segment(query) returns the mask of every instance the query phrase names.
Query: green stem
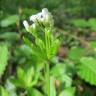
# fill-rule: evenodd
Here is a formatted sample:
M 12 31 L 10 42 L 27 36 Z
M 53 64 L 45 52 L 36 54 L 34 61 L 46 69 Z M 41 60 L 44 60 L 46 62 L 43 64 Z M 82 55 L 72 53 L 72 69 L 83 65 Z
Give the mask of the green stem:
M 45 83 L 46 88 L 46 92 L 47 96 L 50 96 L 50 79 L 49 68 L 49 64 L 47 63 L 45 63 L 45 73 L 46 71 L 45 75 L 46 85 Z
M 45 88 L 46 92 L 46 96 L 50 96 L 50 77 L 49 70 L 50 72 L 49 68 L 50 69 L 48 61 L 49 57 L 50 43 L 49 44 L 50 40 L 48 30 L 45 30 L 45 42 L 46 50 L 47 60 L 46 61 L 48 62 L 45 62 L 45 81 L 46 79 L 45 83 L 46 82 L 45 86 L 46 90 Z

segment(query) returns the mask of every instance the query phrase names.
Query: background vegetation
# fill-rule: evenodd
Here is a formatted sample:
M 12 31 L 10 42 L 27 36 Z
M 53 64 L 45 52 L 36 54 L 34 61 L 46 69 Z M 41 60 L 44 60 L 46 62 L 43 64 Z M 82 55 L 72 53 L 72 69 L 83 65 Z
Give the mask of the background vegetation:
M 36 64 L 36 58 L 32 57 L 30 57 L 31 53 L 31 51 L 29 47 L 25 44 L 23 40 L 23 36 L 27 37 L 30 41 L 34 41 L 34 39 L 30 34 L 26 33 L 26 31 L 22 23 L 24 19 L 28 19 L 30 15 L 37 13 L 43 8 L 48 8 L 49 10 L 52 14 L 54 18 L 55 26 L 54 32 L 56 36 L 60 39 L 61 43 L 61 45 L 58 51 L 56 56 L 51 60 L 50 61 L 50 72 L 51 76 L 53 76 L 50 80 L 51 87 L 52 93 L 50 96 L 96 96 L 96 10 L 95 12 L 96 4 L 96 0 L 0 0 L 0 96 L 47 96 L 45 95 L 44 94 L 44 88 L 42 88 L 42 82 L 44 78 L 43 75 L 42 64 L 38 64 L 37 66 L 40 71 L 39 74 L 34 71 L 36 70 L 31 69 L 30 66 L 35 66 L 36 68 L 35 62 Z M 34 82 L 36 83 L 31 86 L 29 85 Z M 31 76 L 34 79 L 30 80 Z M 39 78 L 38 80 L 35 78 Z M 29 83 L 28 85 L 28 81 L 29 79 Z

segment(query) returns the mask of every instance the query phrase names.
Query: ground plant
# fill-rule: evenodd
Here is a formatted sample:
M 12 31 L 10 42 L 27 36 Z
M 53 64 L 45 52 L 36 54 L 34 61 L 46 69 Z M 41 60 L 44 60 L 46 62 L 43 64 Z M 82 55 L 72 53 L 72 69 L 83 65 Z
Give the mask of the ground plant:
M 9 0 L 10 1 L 5 0 L 1 0 L 0 3 L 1 8 L 0 9 L 0 96 L 96 96 L 96 13 L 94 10 L 96 4 L 95 0 L 90 0 L 86 1 L 82 0 L 79 1 L 75 0 L 57 0 L 59 1 L 51 0 L 42 1 L 34 0 L 24 0 L 24 2 L 13 0 L 15 1 Z M 12 6 L 9 6 L 9 3 L 12 3 Z

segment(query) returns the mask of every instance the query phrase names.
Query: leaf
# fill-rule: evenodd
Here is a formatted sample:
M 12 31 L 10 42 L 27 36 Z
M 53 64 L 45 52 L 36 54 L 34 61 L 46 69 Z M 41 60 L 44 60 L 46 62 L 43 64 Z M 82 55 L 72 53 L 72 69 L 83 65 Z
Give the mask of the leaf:
M 17 15 L 12 15 L 8 17 L 6 17 L 6 18 L 2 20 L 0 25 L 2 26 L 0 27 L 7 27 L 11 25 L 16 24 L 19 20 L 19 16 Z
M 67 66 L 66 68 L 65 64 L 60 64 L 60 63 L 56 65 L 54 65 L 56 66 L 52 68 L 50 72 L 53 76 L 61 82 L 62 82 L 66 85 L 64 86 L 67 87 L 71 86 L 72 82 L 72 81 L 71 77 L 67 75 L 69 73 L 67 72 L 66 74 L 67 69 L 66 71 Z
M 57 38 L 54 42 L 53 40 L 50 50 L 50 57 L 54 57 L 56 55 L 60 45 L 60 43 L 58 39 Z
M 91 20 L 90 18 L 88 22 L 89 26 L 90 27 L 92 28 L 90 29 L 96 30 L 96 19 L 95 18 L 91 18 Z
M 18 67 L 17 72 L 17 76 L 19 80 L 23 83 L 24 83 L 25 73 L 25 71 L 20 67 Z
M 15 32 L 6 32 L 2 34 L 0 34 L 0 38 L 3 39 L 7 40 L 12 42 L 18 40 L 19 38 L 19 34 Z
M 0 44 L 0 78 L 4 72 L 6 67 L 8 63 L 7 64 L 8 58 L 8 48 L 6 44 Z
M 27 70 L 25 77 L 25 82 L 27 87 L 31 87 L 32 86 L 32 82 L 34 74 L 34 69 L 35 68 L 31 67 Z M 36 75 L 37 75 L 37 74 L 36 73 Z
M 34 88 L 30 88 L 28 91 L 28 96 L 44 96 L 41 92 Z
M 43 41 L 41 39 L 37 38 L 36 38 L 35 42 L 36 44 L 40 49 L 44 51 L 45 47 L 45 45 Z
M 32 54 L 32 50 L 31 47 L 24 44 L 20 46 L 20 50 L 19 48 L 21 54 L 28 57 L 29 56 Z
M 23 38 L 24 42 L 26 45 L 31 47 L 32 45 L 32 43 L 28 38 L 24 37 Z
M 73 60 L 79 60 L 83 55 L 84 57 L 85 51 L 85 49 L 77 47 L 72 47 L 74 48 L 71 48 L 69 52 L 68 57 Z
M 78 67 L 79 70 L 78 71 L 79 76 L 87 82 L 93 85 L 96 85 L 96 59 L 91 57 L 83 57 L 82 59 L 81 57 L 80 64 Z
M 56 96 L 56 92 L 55 85 L 55 81 L 54 83 L 55 79 L 52 77 L 50 77 L 50 96 Z
M 74 19 L 76 20 L 72 20 L 72 24 L 76 27 L 80 27 L 84 28 L 88 26 L 88 22 L 86 20 L 82 19 Z
M 70 87 L 65 89 L 63 90 L 65 91 L 61 92 L 59 96 L 75 96 L 75 88 L 74 87 Z
M 33 51 L 37 50 L 36 53 L 37 51 L 36 55 L 40 56 L 38 57 L 41 58 L 45 59 L 44 58 L 46 59 L 47 58 L 47 54 L 46 54 L 44 41 L 38 38 L 37 37 L 35 41 L 36 45 L 35 50 Z
M 60 64 L 60 63 L 56 65 L 51 69 L 50 73 L 54 76 L 57 77 L 58 77 L 64 74 L 65 74 L 66 70 L 66 68 L 65 64 Z
M 1 85 L 0 88 L 0 96 L 9 96 L 9 94 L 6 89 L 4 89 Z
M 37 78 L 35 78 L 34 75 L 34 68 L 32 67 L 30 67 L 27 69 L 26 70 L 20 67 L 19 66 L 17 72 L 17 76 L 18 78 L 16 82 L 16 79 L 12 79 L 12 83 L 13 81 L 15 85 L 16 84 L 18 86 L 24 87 L 27 88 L 32 87 L 33 83 L 37 82 L 35 80 L 35 79 L 39 79 Z M 38 74 L 35 73 L 37 77 L 38 77 Z M 33 79 L 34 76 L 34 80 Z M 20 85 L 20 83 L 21 83 L 21 84 Z
M 21 87 L 22 89 L 22 84 L 24 88 L 24 86 L 20 80 L 19 79 L 11 78 L 10 81 L 17 87 Z
M 96 40 L 92 41 L 89 42 L 89 43 L 95 52 L 96 50 Z

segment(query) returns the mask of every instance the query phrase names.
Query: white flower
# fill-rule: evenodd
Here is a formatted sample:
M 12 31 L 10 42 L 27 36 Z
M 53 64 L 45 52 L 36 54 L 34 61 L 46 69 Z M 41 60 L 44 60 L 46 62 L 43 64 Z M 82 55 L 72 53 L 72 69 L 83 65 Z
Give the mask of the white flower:
M 27 21 L 25 20 L 24 19 L 23 24 L 24 26 L 27 31 L 29 30 L 29 25 Z
M 43 8 L 42 11 L 43 18 L 43 22 L 47 23 L 51 23 L 49 24 L 53 23 L 53 18 L 51 14 L 48 10 L 47 8 Z
M 42 12 L 39 12 L 37 15 L 37 19 L 41 19 L 43 15 L 42 16 Z
M 44 22 L 48 22 L 48 20 L 51 14 L 50 13 L 47 8 L 43 8 L 42 10 L 43 20 Z
M 53 25 L 54 21 L 53 23 L 53 18 L 51 14 L 48 10 L 47 8 L 43 8 L 42 11 L 43 12 L 40 12 L 35 15 L 30 16 L 30 21 L 31 21 L 36 24 L 38 24 L 38 22 L 43 23 L 45 25 Z
M 33 15 L 30 17 L 30 21 L 36 22 L 39 21 L 46 22 L 46 19 L 48 22 L 48 19 L 50 16 L 51 15 L 50 12 L 49 13 L 47 8 L 43 8 L 42 10 L 43 11 L 35 15 Z
M 42 10 L 42 14 L 45 15 L 47 15 L 49 13 L 47 8 L 43 8 Z
M 36 29 L 36 24 L 34 23 L 31 25 L 33 29 Z
M 30 21 L 36 22 L 37 21 L 36 18 L 37 20 L 37 15 L 34 15 L 30 16 Z

